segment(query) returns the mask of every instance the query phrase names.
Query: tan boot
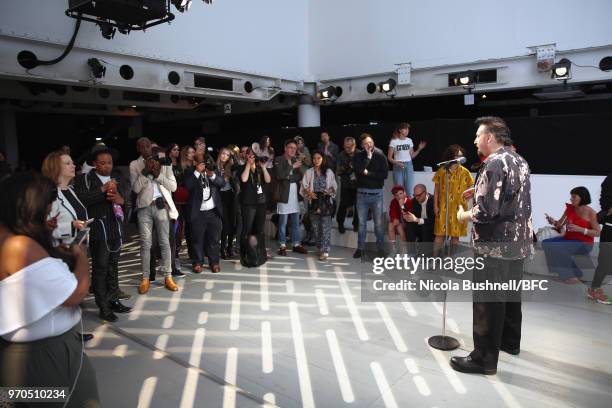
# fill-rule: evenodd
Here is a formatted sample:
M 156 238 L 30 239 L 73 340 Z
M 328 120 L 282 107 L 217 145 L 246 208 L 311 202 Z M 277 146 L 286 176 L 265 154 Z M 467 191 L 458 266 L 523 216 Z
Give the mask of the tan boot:
M 178 287 L 174 281 L 171 276 L 169 276 L 165 278 L 165 288 L 171 291 L 178 291 Z
M 150 282 L 149 279 L 145 279 L 143 278 L 138 288 L 138 293 L 141 294 L 146 294 L 149 290 L 150 286 Z

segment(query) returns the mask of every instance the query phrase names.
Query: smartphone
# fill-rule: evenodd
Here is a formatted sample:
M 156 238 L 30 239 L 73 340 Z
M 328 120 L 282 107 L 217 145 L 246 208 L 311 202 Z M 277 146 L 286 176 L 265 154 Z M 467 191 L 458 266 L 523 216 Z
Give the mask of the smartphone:
M 93 218 L 89 219 L 85 221 L 85 225 L 88 226 L 94 222 L 95 220 L 96 219 Z
M 90 229 L 88 228 L 83 228 L 77 232 L 77 234 L 73 242 L 74 243 L 78 245 L 84 244 L 83 243 L 87 237 Z

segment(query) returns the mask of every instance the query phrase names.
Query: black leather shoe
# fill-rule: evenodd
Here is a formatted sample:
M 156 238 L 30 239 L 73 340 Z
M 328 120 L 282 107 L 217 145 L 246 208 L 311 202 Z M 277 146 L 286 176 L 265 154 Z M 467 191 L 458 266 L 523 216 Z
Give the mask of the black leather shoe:
M 226 253 L 228 258 L 229 259 L 233 258 L 235 256 L 233 250 L 232 246 L 229 246 L 227 249 Z
M 382 258 L 384 258 L 386 255 L 384 250 L 383 249 L 379 249 L 378 251 L 377 249 L 377 257 Z
M 90 333 L 81 333 L 82 340 L 85 342 L 87 342 L 93 339 L 94 337 L 94 335 Z
M 354 252 L 353 257 L 354 258 L 361 258 L 362 254 L 362 250 L 360 249 L 358 249 Z
M 118 300 L 114 301 L 110 301 L 110 305 L 112 312 L 121 313 L 128 313 L 132 311 L 132 308 L 124 305 Z
M 515 356 L 520 354 L 520 348 L 511 348 L 501 347 L 500 350 L 505 352 L 511 355 L 513 355 Z
M 452 357 L 450 361 L 451 366 L 454 370 L 465 373 L 469 373 L 489 375 L 495 375 L 497 370 L 494 368 L 486 368 L 481 364 L 474 361 L 470 355 L 464 357 Z
M 345 227 L 344 226 L 339 224 L 338 227 L 338 231 L 340 234 L 344 234 L 346 231 Z
M 220 258 L 225 260 L 229 259 L 226 249 L 222 248 L 220 251 Z
M 176 270 L 172 272 L 172 276 L 175 277 L 183 277 L 186 275 L 180 271 Z
M 104 311 L 101 310 L 99 314 L 99 318 L 106 321 L 111 322 L 116 322 L 118 319 L 116 315 L 110 310 Z

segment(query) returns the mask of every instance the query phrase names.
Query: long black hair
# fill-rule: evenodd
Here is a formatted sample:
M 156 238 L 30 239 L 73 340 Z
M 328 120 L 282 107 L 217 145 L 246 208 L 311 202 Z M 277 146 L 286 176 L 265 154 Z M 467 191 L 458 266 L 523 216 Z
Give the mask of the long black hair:
M 16 173 L 0 182 L 0 190 L 2 194 L 0 198 L 0 223 L 14 234 L 27 236 L 35 241 L 45 249 L 51 257 L 59 258 L 67 262 L 71 268 L 74 264 L 74 257 L 70 254 L 64 252 L 53 246 L 52 230 L 47 226 L 50 205 L 57 199 L 57 187 L 51 180 L 35 172 L 27 171 L 28 172 Z

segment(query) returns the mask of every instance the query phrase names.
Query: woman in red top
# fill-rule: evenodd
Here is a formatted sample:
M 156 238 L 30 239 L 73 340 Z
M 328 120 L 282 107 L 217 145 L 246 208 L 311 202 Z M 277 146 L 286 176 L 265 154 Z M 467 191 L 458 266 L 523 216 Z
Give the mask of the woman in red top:
M 389 214 L 388 234 L 392 247 L 395 243 L 396 239 L 396 235 L 399 235 L 401 241 L 406 241 L 405 228 L 405 222 L 402 216 L 402 212 L 412 211 L 412 200 L 407 195 L 404 187 L 398 184 L 393 187 L 391 191 L 394 197 L 394 199 L 390 201 Z
M 576 187 L 570 191 L 570 204 L 566 204 L 566 209 L 559 221 L 546 214 L 547 221 L 557 229 L 564 236 L 543 240 L 542 244 L 546 257 L 548 268 L 551 273 L 558 274 L 561 281 L 567 284 L 576 284 L 582 276 L 582 272 L 571 258 L 576 255 L 585 255 L 590 253 L 592 249 L 594 238 L 600 235 L 600 229 L 595 210 L 590 207 L 591 200 L 589 192 L 585 187 Z

